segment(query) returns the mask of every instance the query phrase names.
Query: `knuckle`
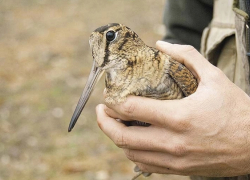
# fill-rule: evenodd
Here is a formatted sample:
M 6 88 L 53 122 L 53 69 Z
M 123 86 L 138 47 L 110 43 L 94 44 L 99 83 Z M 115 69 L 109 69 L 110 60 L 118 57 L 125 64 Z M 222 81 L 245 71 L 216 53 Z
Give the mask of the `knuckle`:
M 182 117 L 181 113 L 173 113 L 171 116 L 171 118 L 174 124 L 176 123 L 174 122 L 179 122 L 182 118 Z
M 185 119 L 180 120 L 177 122 L 176 129 L 181 132 L 185 132 L 191 129 L 191 123 L 189 119 L 185 118 Z
M 125 154 L 128 159 L 132 161 L 136 161 L 135 157 L 137 157 L 135 155 L 131 150 L 127 149 L 123 151 L 125 152 Z
M 125 103 L 124 102 L 122 106 L 124 113 L 123 114 L 124 116 L 128 116 L 129 118 L 133 118 L 133 115 L 135 111 L 135 104 L 133 103 L 128 99 L 127 100 Z
M 215 80 L 221 80 L 220 76 L 221 77 L 224 77 L 225 75 L 222 70 L 217 67 L 214 69 L 216 69 L 215 78 Z
M 137 165 L 142 172 L 149 172 L 149 171 L 146 165 L 142 164 L 137 164 Z
M 213 71 L 212 69 L 207 77 L 207 80 L 210 82 L 220 83 L 220 82 L 223 76 L 224 78 L 225 74 L 217 67 L 213 67 Z
M 171 168 L 173 170 L 178 172 L 182 172 L 182 173 L 186 172 L 187 168 L 185 164 L 183 163 L 178 162 L 178 163 L 173 164 Z
M 176 130 L 181 132 L 185 132 L 191 129 L 192 128 L 192 124 L 191 121 L 192 117 L 191 117 L 192 115 L 188 109 L 188 107 L 186 110 L 182 110 L 182 111 L 178 113 L 174 113 L 172 117 L 173 123 L 172 123 L 175 129 Z
M 220 68 L 215 67 L 214 70 L 213 74 L 212 72 L 210 76 L 211 78 L 211 79 L 215 81 L 219 79 L 219 75 L 220 77 L 222 73 L 219 69 Z
M 127 141 L 124 135 L 124 133 L 116 131 L 115 131 L 113 135 L 113 140 L 116 145 L 121 148 L 126 148 L 127 146 Z
M 174 146 L 171 151 L 173 155 L 180 157 L 186 155 L 188 151 L 187 150 L 186 146 L 183 144 L 178 144 Z
M 189 45 L 182 45 L 183 49 L 183 51 L 188 52 L 192 52 L 197 51 L 193 46 Z

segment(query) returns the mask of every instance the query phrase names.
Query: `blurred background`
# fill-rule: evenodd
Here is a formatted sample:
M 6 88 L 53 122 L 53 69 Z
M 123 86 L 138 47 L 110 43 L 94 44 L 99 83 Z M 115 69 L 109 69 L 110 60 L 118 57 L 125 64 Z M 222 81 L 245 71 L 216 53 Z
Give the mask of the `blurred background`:
M 96 122 L 95 106 L 103 101 L 102 93 L 104 88 L 104 78 L 99 82 L 73 131 L 69 134 L 67 131 L 68 125 L 77 102 L 81 94 L 89 73 L 92 63 L 92 59 L 88 41 L 89 36 L 93 30 L 100 26 L 113 22 L 123 23 L 132 29 L 150 46 L 154 46 L 156 41 L 162 38 L 164 34 L 164 27 L 162 23 L 163 12 L 165 1 L 139 0 L 135 1 L 129 0 L 101 0 L 52 0 L 0 0 L 0 180 L 68 180 L 128 180 L 134 176 L 133 169 L 134 165 L 125 156 L 122 150 L 116 147 L 99 129 Z M 159 179 L 184 180 L 188 177 L 165 175 L 152 175 L 148 180 Z

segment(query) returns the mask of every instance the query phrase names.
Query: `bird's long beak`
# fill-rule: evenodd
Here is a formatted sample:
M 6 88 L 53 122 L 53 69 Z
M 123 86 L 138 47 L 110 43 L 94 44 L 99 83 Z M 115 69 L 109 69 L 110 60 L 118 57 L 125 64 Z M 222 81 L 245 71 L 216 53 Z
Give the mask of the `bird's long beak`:
M 97 67 L 95 62 L 94 60 L 92 67 L 88 80 L 85 86 L 82 94 L 77 105 L 72 117 L 69 125 L 68 132 L 70 132 L 73 128 L 77 121 L 80 115 L 88 100 L 93 90 L 95 85 L 98 81 L 102 75 L 104 71 L 101 67 Z

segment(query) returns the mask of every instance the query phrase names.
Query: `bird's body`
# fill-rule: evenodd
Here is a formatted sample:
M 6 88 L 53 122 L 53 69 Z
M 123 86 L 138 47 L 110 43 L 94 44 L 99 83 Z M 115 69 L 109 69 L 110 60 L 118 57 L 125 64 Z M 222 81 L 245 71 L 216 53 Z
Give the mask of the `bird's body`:
M 167 100 L 174 99 L 180 99 L 193 93 L 194 93 L 197 88 L 198 84 L 194 76 L 186 67 L 169 56 L 154 48 L 148 46 L 140 39 L 136 33 L 129 28 L 121 24 L 113 23 L 97 28 L 91 35 L 89 41 L 94 61 L 89 79 L 87 83 L 71 120 L 69 131 L 73 128 L 93 89 L 97 81 L 104 71 L 106 72 L 106 77 L 105 81 L 106 89 L 105 103 L 115 104 L 120 103 L 125 101 L 128 95 L 134 95 L 147 97 L 157 99 Z
M 125 51 L 130 56 L 126 57 L 120 57 L 116 58 L 121 60 L 119 61 L 125 61 L 126 67 L 119 69 L 111 69 L 106 72 L 106 82 L 107 98 L 104 100 L 108 103 L 112 103 L 121 102 L 125 101 L 125 98 L 130 94 L 141 96 L 149 97 L 157 99 L 178 99 L 183 97 L 182 91 L 173 79 L 169 74 L 169 70 L 170 62 L 167 56 L 159 51 L 148 47 L 146 47 L 142 50 L 138 50 L 138 52 L 130 55 L 130 53 Z

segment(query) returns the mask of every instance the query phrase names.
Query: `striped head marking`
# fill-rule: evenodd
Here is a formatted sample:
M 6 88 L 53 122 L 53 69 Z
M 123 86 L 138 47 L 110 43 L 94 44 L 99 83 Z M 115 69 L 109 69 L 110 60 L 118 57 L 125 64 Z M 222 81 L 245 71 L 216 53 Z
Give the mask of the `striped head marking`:
M 93 58 L 96 63 L 96 65 L 105 69 L 111 68 L 117 65 L 119 65 L 119 62 L 117 62 L 117 59 L 121 59 L 121 57 L 125 57 L 127 53 L 128 54 L 132 52 L 130 51 L 134 49 L 135 45 L 142 42 L 139 38 L 135 32 L 134 32 L 129 28 L 121 24 L 116 23 L 112 23 L 98 28 L 91 34 L 89 42 L 92 52 L 92 54 Z

